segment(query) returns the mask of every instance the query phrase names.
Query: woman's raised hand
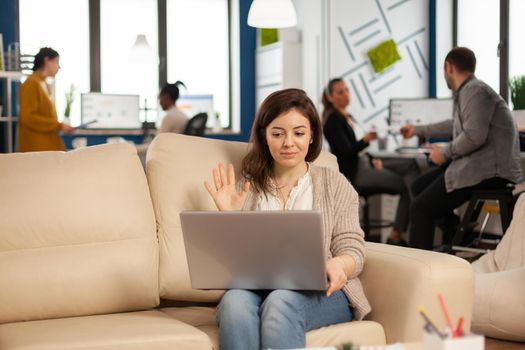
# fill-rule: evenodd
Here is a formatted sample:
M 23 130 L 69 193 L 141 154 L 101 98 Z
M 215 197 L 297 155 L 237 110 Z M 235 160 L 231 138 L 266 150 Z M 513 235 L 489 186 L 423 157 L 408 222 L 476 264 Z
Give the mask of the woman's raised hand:
M 219 163 L 218 168 L 213 168 L 212 173 L 215 186 L 215 191 L 207 181 L 203 182 L 205 187 L 213 199 L 218 209 L 222 211 L 241 210 L 245 201 L 247 195 L 249 191 L 250 184 L 247 180 L 244 184 L 242 189 L 239 193 L 236 188 L 236 184 L 234 166 L 229 164 L 227 174 L 223 164 Z

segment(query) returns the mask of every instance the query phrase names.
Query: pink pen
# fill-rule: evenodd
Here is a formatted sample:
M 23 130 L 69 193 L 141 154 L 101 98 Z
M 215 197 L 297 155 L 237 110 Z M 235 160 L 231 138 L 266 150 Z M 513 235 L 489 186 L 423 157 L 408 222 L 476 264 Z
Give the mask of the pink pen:
M 455 329 L 454 327 L 447 309 L 443 295 L 440 293 L 439 292 L 438 297 L 439 301 L 446 320 L 450 329 L 453 339 L 456 335 L 455 334 Z

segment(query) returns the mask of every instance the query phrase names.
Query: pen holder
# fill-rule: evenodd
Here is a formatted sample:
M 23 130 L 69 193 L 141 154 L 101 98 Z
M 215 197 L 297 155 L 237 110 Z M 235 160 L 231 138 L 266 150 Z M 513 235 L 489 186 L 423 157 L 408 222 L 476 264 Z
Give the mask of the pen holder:
M 485 346 L 484 336 L 470 333 L 471 334 L 466 334 L 460 337 L 453 338 L 451 337 L 442 338 L 437 334 L 424 331 L 423 334 L 423 350 L 484 350 Z

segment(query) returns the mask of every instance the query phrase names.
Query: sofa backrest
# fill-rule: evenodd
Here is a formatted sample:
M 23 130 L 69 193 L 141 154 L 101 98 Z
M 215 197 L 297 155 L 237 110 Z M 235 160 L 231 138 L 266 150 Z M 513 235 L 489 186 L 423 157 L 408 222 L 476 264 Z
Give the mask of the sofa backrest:
M 162 298 L 185 301 L 198 301 L 217 302 L 222 295 L 222 291 L 199 291 L 191 288 L 181 227 L 179 213 L 184 210 L 216 210 L 213 201 L 205 189 L 203 183 L 206 179 L 212 183 L 211 172 L 212 168 L 220 162 L 226 165 L 230 163 L 234 164 L 238 180 L 241 162 L 249 148 L 247 143 L 216 140 L 166 133 L 158 135 L 149 147 L 146 162 L 148 180 L 156 216 L 160 250 L 160 294 Z M 323 151 L 315 163 L 337 169 L 337 163 L 334 156 Z
M 68 152 L 50 152 L 7 154 L 0 156 L 0 323 L 19 321 L 109 313 L 143 309 L 158 306 L 158 246 L 156 235 L 154 214 L 145 175 L 134 147 L 128 144 L 114 144 L 86 148 Z

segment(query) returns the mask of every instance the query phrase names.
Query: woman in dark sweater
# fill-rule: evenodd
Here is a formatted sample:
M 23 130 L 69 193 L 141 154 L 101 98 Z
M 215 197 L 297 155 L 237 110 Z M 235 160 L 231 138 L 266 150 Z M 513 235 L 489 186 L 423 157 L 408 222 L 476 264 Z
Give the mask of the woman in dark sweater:
M 364 153 L 371 141 L 377 139 L 377 132 L 363 132 L 354 118 L 348 113 L 346 109 L 350 103 L 350 94 L 347 86 L 341 78 L 331 79 L 324 92 L 322 98 L 324 108 L 322 116 L 324 127 L 324 135 L 330 146 L 331 151 L 337 158 L 340 170 L 352 183 L 359 194 L 368 195 L 383 193 L 400 196 L 393 229 L 387 241 L 388 244 L 406 245 L 401 234 L 407 230 L 410 200 L 410 194 L 403 178 L 407 173 L 414 173 L 419 171 L 416 164 L 412 161 L 395 161 L 386 163 L 384 168 L 381 159 L 373 159 Z

